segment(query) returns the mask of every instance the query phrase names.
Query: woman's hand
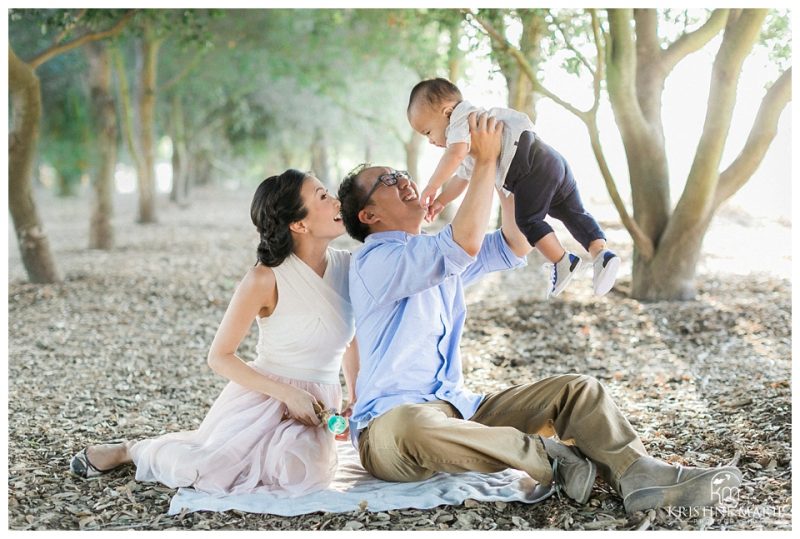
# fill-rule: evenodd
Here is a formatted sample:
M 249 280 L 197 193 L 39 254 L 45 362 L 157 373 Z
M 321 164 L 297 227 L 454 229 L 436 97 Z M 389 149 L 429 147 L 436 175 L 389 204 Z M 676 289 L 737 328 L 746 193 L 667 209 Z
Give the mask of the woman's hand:
M 286 394 L 280 399 L 287 408 L 286 413 L 287 418 L 294 419 L 307 426 L 321 426 L 321 420 L 318 414 L 323 410 L 322 404 L 312 395 L 306 391 L 289 385 Z
M 350 428 L 349 419 L 352 415 L 353 409 L 355 403 L 355 399 L 350 402 L 340 415 L 348 419 L 348 424 L 347 428 L 343 433 L 335 435 L 335 439 L 338 441 L 348 441 L 350 437 Z

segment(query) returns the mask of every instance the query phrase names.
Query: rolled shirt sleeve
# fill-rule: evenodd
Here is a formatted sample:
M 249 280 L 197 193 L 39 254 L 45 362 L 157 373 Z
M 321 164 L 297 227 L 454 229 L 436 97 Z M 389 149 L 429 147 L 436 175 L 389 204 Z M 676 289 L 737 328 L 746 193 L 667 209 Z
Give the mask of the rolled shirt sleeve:
M 465 286 L 472 284 L 482 276 L 489 273 L 497 271 L 527 266 L 527 261 L 526 257 L 519 257 L 513 252 L 503 236 L 502 231 L 499 229 L 486 235 L 475 261 L 466 268 L 461 275 Z
M 370 235 L 364 247 L 364 253 L 355 260 L 354 269 L 356 278 L 360 279 L 364 290 L 374 302 L 380 305 L 401 299 L 439 285 L 445 279 L 462 273 L 475 262 L 476 258 L 469 255 L 454 241 L 452 227 L 449 223 L 435 235 L 410 235 L 403 232 L 383 232 Z

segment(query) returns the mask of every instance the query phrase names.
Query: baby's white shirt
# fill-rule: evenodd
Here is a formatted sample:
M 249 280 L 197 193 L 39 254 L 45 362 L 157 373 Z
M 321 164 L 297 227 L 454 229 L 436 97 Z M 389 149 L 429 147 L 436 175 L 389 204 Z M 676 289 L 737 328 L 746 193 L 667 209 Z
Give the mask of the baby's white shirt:
M 504 191 L 503 186 L 512 160 L 515 154 L 520 136 L 523 131 L 533 131 L 534 125 L 526 114 L 512 109 L 496 107 L 488 110 L 490 115 L 504 122 L 503 138 L 501 152 L 497 162 L 496 181 L 496 186 Z M 452 111 L 449 125 L 445 130 L 446 146 L 456 143 L 470 143 L 468 119 L 469 114 L 473 112 L 485 112 L 485 109 L 473 105 L 467 101 L 461 101 Z M 474 157 L 467 155 L 458 168 L 456 175 L 467 180 L 471 178 L 474 168 Z

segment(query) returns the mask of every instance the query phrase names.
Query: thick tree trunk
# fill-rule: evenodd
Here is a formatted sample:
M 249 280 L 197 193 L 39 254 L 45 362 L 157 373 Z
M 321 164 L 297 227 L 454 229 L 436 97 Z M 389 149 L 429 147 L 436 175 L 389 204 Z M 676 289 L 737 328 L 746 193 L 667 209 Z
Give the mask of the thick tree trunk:
M 31 189 L 31 179 L 41 114 L 41 100 L 39 80 L 32 68 L 19 59 L 9 45 L 9 88 L 11 123 L 9 134 L 9 207 L 18 240 L 22 261 L 31 283 L 48 283 L 57 282 L 61 280 L 51 253 L 48 240 L 37 212 Z
M 143 223 L 152 223 L 157 221 L 156 215 L 155 140 L 155 116 L 156 94 L 157 64 L 160 41 L 152 35 L 152 30 L 146 28 L 139 49 L 138 126 L 139 149 L 141 153 L 140 167 L 137 171 L 139 194 L 139 215 L 138 222 Z
M 642 52 L 643 45 L 637 40 L 631 25 L 634 11 L 627 9 L 609 10 L 610 42 L 607 69 L 607 84 L 609 97 L 625 150 L 630 178 L 634 219 L 644 234 L 656 245 L 667 224 L 670 210 L 669 181 L 663 131 L 660 119 L 661 95 L 665 74 L 658 72 L 659 57 L 655 56 L 646 61 Z M 635 251 L 634 271 L 641 254 Z M 645 76 L 636 76 L 640 69 L 645 71 Z
M 114 238 L 111 220 L 113 208 L 114 173 L 117 160 L 117 124 L 114 101 L 111 91 L 111 63 L 106 43 L 99 41 L 86 45 L 86 52 L 89 63 L 89 82 L 92 119 L 96 135 L 95 144 L 97 152 L 93 182 L 94 200 L 90 219 L 89 248 L 109 250 L 113 248 Z
M 631 297 L 645 301 L 672 300 L 693 300 L 696 294 L 695 283 L 697 264 L 701 257 L 703 240 L 711 220 L 710 214 L 704 221 L 699 223 L 696 229 L 686 231 L 681 240 L 666 242 L 660 245 L 651 261 L 637 260 L 632 277 Z
M 736 98 L 736 89 L 742 65 L 756 40 L 766 13 L 762 10 L 744 10 L 741 16 L 730 19 L 714 63 L 708 105 L 703 132 L 683 193 L 671 215 L 669 211 L 669 180 L 661 119 L 661 97 L 664 79 L 668 73 L 661 60 L 670 54 L 663 55 L 655 34 L 654 15 L 645 10 L 637 12 L 637 62 L 636 81 L 637 103 L 647 128 L 642 130 L 637 116 L 631 113 L 631 105 L 619 107 L 622 111 L 618 119 L 629 161 L 636 219 L 656 246 L 654 258 L 646 260 L 639 256 L 634 256 L 632 297 L 645 300 L 686 300 L 695 297 L 694 279 L 704 237 L 717 207 L 716 200 L 719 181 L 719 164 L 726 142 Z

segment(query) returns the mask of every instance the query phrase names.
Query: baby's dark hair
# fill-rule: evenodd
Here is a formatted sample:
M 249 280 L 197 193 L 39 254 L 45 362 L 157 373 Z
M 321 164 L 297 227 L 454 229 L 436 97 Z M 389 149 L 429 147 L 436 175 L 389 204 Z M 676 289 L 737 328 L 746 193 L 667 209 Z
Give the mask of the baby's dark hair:
M 410 112 L 413 106 L 418 103 L 423 103 L 429 106 L 437 106 L 444 101 L 462 101 L 463 97 L 458 87 L 448 80 L 443 78 L 436 78 L 424 80 L 415 85 L 410 94 L 407 112 Z
M 358 241 L 363 243 L 366 237 L 370 232 L 368 226 L 359 220 L 358 215 L 367 193 L 359 186 L 357 180 L 359 176 L 363 171 L 371 166 L 369 163 L 362 163 L 349 172 L 340 184 L 337 195 L 341 205 L 342 220 L 349 235 Z
M 251 218 L 260 235 L 260 240 L 257 250 L 258 261 L 269 267 L 277 266 L 291 254 L 294 246 L 289 225 L 306 217 L 308 213 L 301 197 L 301 189 L 308 174 L 294 169 L 289 169 L 279 175 L 272 176 L 262 181 L 255 192 L 251 205 Z

